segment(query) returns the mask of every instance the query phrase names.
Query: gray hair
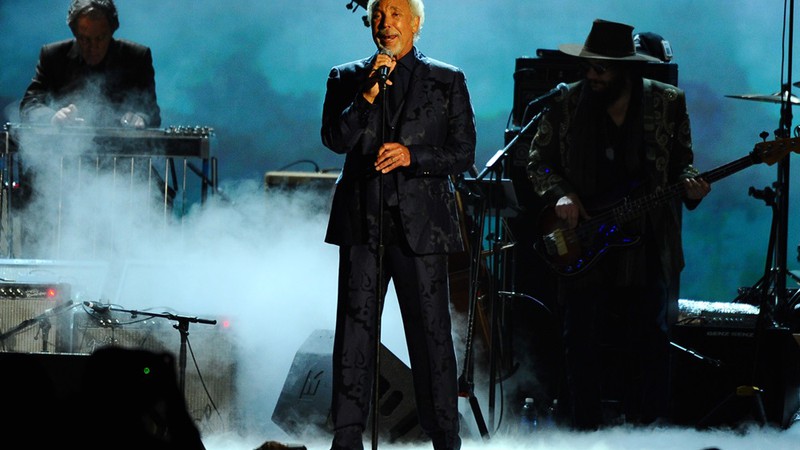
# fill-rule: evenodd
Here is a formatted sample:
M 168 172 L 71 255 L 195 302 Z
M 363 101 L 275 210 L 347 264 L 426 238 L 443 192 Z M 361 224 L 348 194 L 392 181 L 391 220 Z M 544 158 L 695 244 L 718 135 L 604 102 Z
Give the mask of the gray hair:
M 414 35 L 414 41 L 417 41 L 421 32 L 425 18 L 424 5 L 423 0 L 406 0 L 408 3 L 412 13 L 413 17 L 419 17 L 419 25 L 418 29 Z M 371 21 L 374 12 L 374 8 L 383 0 L 369 0 L 366 8 L 368 17 Z
M 117 10 L 113 0 L 72 0 L 67 15 L 67 23 L 74 34 L 77 19 L 85 15 L 104 15 L 108 20 L 112 33 L 119 28 L 119 22 Z

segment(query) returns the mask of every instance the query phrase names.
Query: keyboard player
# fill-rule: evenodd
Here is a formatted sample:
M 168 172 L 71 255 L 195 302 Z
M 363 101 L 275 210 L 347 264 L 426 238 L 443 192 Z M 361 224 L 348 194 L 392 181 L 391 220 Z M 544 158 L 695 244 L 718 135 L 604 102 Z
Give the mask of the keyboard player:
M 74 38 L 44 45 L 41 49 L 35 74 L 20 103 L 20 118 L 23 123 L 49 123 L 55 125 L 85 125 L 103 127 L 130 127 L 134 128 L 157 127 L 161 125 L 160 109 L 156 98 L 154 70 L 151 51 L 148 47 L 129 41 L 115 38 L 114 34 L 120 24 L 114 0 L 72 0 L 67 13 L 67 23 Z

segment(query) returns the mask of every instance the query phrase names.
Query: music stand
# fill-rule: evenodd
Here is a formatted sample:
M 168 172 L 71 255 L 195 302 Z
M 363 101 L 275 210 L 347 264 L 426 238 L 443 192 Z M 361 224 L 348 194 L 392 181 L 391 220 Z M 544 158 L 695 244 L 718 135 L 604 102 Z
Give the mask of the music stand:
M 502 360 L 502 345 L 497 344 L 504 338 L 502 329 L 497 322 L 504 315 L 498 313 L 497 296 L 496 292 L 504 277 L 501 271 L 508 265 L 500 262 L 504 253 L 514 247 L 514 243 L 505 239 L 505 234 L 502 219 L 517 216 L 522 209 L 519 205 L 512 180 L 501 176 L 501 163 L 511 145 L 500 151 L 486 164 L 486 169 L 474 178 L 464 178 L 463 183 L 472 201 L 467 201 L 467 211 L 476 219 L 478 230 L 476 237 L 480 242 L 475 242 L 471 278 L 474 284 L 477 280 L 476 268 L 481 267 L 480 259 L 486 256 L 492 257 L 491 275 L 486 290 L 489 294 L 490 323 L 489 368 L 489 422 L 494 424 L 495 396 L 495 387 L 497 376 L 497 362 Z M 483 246 L 481 241 L 486 221 L 494 223 L 494 232 L 487 235 L 486 239 L 490 241 L 490 250 L 482 251 Z M 479 427 L 484 438 L 489 438 L 481 413 L 479 420 Z M 473 286 L 470 293 L 471 310 L 476 300 L 478 289 Z M 485 180 L 484 175 L 490 174 L 494 175 Z M 469 353 L 465 359 L 471 359 Z M 501 352 L 498 359 L 498 348 Z M 476 417 L 481 412 L 476 411 Z
M 482 195 L 489 196 L 488 203 L 492 205 L 492 209 L 496 209 L 501 217 L 516 217 L 522 210 L 519 204 L 511 178 L 502 178 L 499 181 L 464 177 L 464 183 L 470 192 L 480 192 Z M 470 215 L 475 215 L 475 209 L 472 204 L 467 203 L 467 210 Z

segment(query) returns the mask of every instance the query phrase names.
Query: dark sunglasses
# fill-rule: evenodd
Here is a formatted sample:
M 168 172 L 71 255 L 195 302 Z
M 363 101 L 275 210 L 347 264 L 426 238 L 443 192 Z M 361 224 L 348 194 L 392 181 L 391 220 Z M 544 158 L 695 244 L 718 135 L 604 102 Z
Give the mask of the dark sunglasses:
M 603 64 L 591 61 L 583 61 L 581 65 L 586 72 L 590 69 L 594 70 L 598 75 L 601 75 L 607 71 L 612 69 L 613 65 L 609 64 Z

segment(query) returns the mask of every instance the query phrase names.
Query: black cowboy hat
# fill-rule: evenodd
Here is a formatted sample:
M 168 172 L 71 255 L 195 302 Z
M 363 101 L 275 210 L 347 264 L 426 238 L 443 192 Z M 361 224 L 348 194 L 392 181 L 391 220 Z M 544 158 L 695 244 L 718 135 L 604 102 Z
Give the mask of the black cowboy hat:
M 660 61 L 659 59 L 648 55 L 636 52 L 633 36 L 633 27 L 626 24 L 597 19 L 593 23 L 591 30 L 584 44 L 563 44 L 559 46 L 559 50 L 566 54 L 583 58 L 621 61 L 628 62 L 637 62 Z

